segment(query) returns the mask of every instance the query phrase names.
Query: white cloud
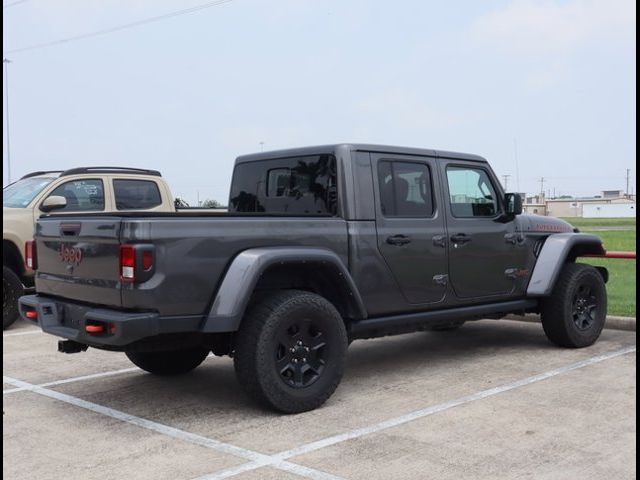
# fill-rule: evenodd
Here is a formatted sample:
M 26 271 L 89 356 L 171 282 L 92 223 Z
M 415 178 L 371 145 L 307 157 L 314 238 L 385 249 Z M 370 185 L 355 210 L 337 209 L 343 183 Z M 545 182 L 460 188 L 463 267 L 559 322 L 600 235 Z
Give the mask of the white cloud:
M 480 17 L 473 24 L 471 34 L 472 40 L 481 46 L 489 46 L 510 54 L 532 56 L 567 53 L 586 46 L 592 45 L 596 42 L 616 40 L 626 42 L 635 42 L 635 24 L 636 8 L 634 0 L 573 0 L 566 2 L 547 0 L 540 1 L 530 0 L 516 0 L 500 10 L 496 10 Z

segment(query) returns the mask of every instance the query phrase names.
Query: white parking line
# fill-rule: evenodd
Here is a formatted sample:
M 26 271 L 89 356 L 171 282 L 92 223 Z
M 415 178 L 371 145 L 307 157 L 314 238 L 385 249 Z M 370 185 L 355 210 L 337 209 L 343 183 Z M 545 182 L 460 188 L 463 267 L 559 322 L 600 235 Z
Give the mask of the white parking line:
M 71 383 L 87 380 L 133 372 L 141 370 L 136 367 L 129 368 L 104 372 L 82 376 L 74 377 L 56 381 L 54 381 L 36 385 L 36 387 L 48 387 Z M 32 391 L 33 388 L 22 387 L 3 390 L 3 395 L 24 391 Z
M 555 369 L 493 388 L 484 390 L 453 400 L 419 410 L 372 425 L 329 437 L 270 456 L 274 459 L 283 461 L 290 458 L 305 454 L 340 443 L 391 428 L 459 406 L 516 389 L 560 375 L 630 353 L 636 352 L 636 347 L 630 347 L 600 355 L 563 367 Z M 255 462 L 250 462 L 239 466 L 233 467 L 198 478 L 197 480 L 219 480 L 227 478 L 262 467 Z
M 18 336 L 34 334 L 43 333 L 42 330 L 37 329 L 39 330 L 30 330 L 19 332 L 9 333 L 3 334 L 3 338 L 8 337 Z
M 126 413 L 72 396 L 32 384 L 7 376 L 3 376 L 3 382 L 43 396 L 67 403 L 99 414 L 161 434 L 220 452 L 249 460 L 254 469 L 266 465 L 315 480 L 342 480 L 341 478 L 310 468 L 298 465 L 257 452 L 185 431 Z

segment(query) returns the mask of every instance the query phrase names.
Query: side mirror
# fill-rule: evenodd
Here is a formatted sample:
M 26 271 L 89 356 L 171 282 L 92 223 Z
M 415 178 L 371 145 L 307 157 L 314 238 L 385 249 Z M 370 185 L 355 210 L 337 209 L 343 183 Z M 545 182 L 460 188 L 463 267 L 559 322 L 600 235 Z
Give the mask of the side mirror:
M 56 210 L 64 209 L 67 205 L 67 201 L 65 197 L 61 196 L 49 196 L 42 202 L 39 208 L 43 212 L 47 213 Z
M 522 214 L 523 208 L 522 199 L 520 194 L 514 193 L 506 193 L 505 196 L 506 213 L 513 216 Z

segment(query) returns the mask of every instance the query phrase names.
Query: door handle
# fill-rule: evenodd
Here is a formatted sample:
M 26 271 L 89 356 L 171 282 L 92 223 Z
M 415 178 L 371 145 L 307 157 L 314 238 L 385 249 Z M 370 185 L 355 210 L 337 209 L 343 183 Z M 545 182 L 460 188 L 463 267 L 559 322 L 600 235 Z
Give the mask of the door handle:
M 456 234 L 451 236 L 450 239 L 454 244 L 465 244 L 471 241 L 471 237 L 463 233 L 459 233 L 461 234 Z
M 391 245 L 400 246 L 407 244 L 411 242 L 411 238 L 407 236 L 403 235 L 393 235 L 395 236 L 391 236 L 386 239 L 386 243 Z

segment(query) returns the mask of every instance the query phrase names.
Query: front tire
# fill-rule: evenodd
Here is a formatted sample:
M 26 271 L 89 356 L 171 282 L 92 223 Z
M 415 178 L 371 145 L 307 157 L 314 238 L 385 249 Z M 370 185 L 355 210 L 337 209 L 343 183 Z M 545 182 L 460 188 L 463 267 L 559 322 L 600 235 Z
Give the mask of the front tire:
M 153 352 L 125 352 L 126 356 L 138 367 L 150 373 L 158 375 L 174 375 L 186 373 L 194 369 L 200 365 L 208 355 L 209 350 L 201 348 L 189 348 L 191 349 Z
M 583 264 L 566 264 L 562 269 L 551 296 L 543 300 L 541 307 L 541 317 L 543 328 L 548 339 L 557 345 L 570 348 L 582 348 L 593 344 L 599 337 L 604 326 L 607 312 L 607 295 L 605 283 L 601 275 L 594 267 Z
M 238 333 L 234 358 L 234 366 L 239 383 L 251 397 L 261 403 L 284 413 L 297 413 L 312 410 L 322 405 L 333 393 L 340 382 L 345 368 L 348 339 L 343 319 L 333 305 L 321 296 L 303 291 L 280 291 L 262 299 L 250 308 Z
M 24 288 L 21 281 L 14 271 L 3 265 L 3 330 L 6 329 L 16 321 L 19 317 L 18 300 L 24 293 Z

